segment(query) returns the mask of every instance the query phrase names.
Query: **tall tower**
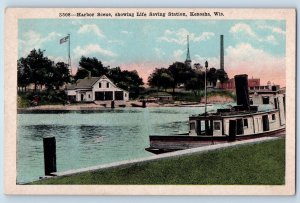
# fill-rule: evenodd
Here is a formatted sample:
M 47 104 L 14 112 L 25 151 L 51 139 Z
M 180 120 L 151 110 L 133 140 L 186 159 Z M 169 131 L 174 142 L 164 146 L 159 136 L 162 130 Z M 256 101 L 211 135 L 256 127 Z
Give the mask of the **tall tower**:
M 220 35 L 220 69 L 224 70 L 224 48 L 223 35 Z
M 185 62 L 185 65 L 190 68 L 191 68 L 191 62 L 192 62 L 190 57 L 189 46 L 189 35 L 187 35 L 187 54 Z

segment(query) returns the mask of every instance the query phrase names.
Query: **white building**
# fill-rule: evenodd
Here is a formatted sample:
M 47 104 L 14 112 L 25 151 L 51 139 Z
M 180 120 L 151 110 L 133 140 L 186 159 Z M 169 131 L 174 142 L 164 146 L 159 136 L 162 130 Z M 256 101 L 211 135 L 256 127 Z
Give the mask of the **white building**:
M 119 101 L 128 101 L 129 99 L 129 92 L 117 87 L 111 80 L 104 75 L 100 77 L 90 77 L 90 76 L 83 79 L 79 79 L 76 83 L 72 85 L 68 85 L 65 90 L 68 96 L 69 100 L 80 102 L 106 101 L 110 101 L 114 100 Z

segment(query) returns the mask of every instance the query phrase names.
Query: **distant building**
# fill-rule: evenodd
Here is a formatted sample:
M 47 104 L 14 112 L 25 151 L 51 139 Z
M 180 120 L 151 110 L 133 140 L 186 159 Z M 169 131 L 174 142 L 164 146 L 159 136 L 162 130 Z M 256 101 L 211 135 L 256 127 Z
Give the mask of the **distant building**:
M 117 87 L 109 78 L 104 75 L 100 77 L 93 77 L 89 76 L 83 79 L 79 79 L 76 83 L 77 84 L 68 85 L 65 90 L 68 96 L 68 99 L 72 101 L 82 102 L 105 101 L 119 100 L 120 101 L 128 101 L 129 99 L 129 92 Z
M 220 89 L 233 90 L 235 90 L 235 81 L 233 77 L 231 80 L 230 78 L 227 82 L 223 83 L 220 83 L 219 86 Z M 253 88 L 257 86 L 260 86 L 260 79 L 258 78 L 251 78 L 249 79 L 248 80 L 248 85 L 249 89 Z

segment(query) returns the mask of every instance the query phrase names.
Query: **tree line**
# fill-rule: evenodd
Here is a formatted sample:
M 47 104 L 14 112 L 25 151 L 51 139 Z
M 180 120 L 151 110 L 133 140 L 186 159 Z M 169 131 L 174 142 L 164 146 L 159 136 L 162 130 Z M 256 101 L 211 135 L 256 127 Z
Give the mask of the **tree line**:
M 87 78 L 89 74 L 93 77 L 98 77 L 105 74 L 108 77 L 119 87 L 130 92 L 132 97 L 138 97 L 142 89 L 144 84 L 142 79 L 135 70 L 133 71 L 123 70 L 119 67 L 104 66 L 101 61 L 94 57 L 93 58 L 82 56 L 79 61 L 79 68 L 75 76 L 70 75 L 69 68 L 67 64 L 63 62 L 59 62 L 55 63 L 44 55 L 44 51 L 33 49 L 26 57 L 22 57 L 17 61 L 18 87 L 25 92 L 28 85 L 33 84 L 35 92 L 36 92 L 38 86 L 47 88 L 45 90 L 59 90 L 65 84 L 70 83 L 74 83 L 80 79 Z M 176 87 L 182 84 L 186 90 L 191 90 L 196 96 L 200 90 L 204 88 L 204 71 L 199 70 L 204 68 L 199 64 L 195 64 L 196 68 L 192 69 L 181 62 L 175 62 L 167 68 L 156 68 L 148 79 L 149 86 L 157 88 L 159 90 L 172 88 L 174 93 Z M 215 84 L 219 79 L 221 83 L 228 81 L 227 73 L 221 69 L 216 69 L 212 67 L 207 70 L 207 80 Z
M 36 93 L 38 86 L 42 87 L 46 87 L 46 90 L 59 90 L 64 84 L 71 83 L 76 83 L 77 80 L 82 79 L 89 76 L 89 73 L 93 77 L 98 77 L 103 75 L 107 75 L 117 86 L 130 92 L 132 96 L 138 95 L 142 85 L 144 84 L 142 79 L 135 70 L 133 71 L 123 70 L 119 67 L 111 68 L 108 66 L 104 66 L 101 61 L 94 57 L 92 58 L 83 56 L 80 58 L 79 65 L 80 66 L 75 76 L 70 75 L 69 68 L 67 64 L 63 62 L 59 62 L 55 63 L 44 55 L 44 51 L 34 49 L 25 57 L 21 57 L 17 62 L 17 75 L 18 85 L 19 89 L 26 92 L 28 85 L 33 84 Z
M 180 62 L 175 62 L 167 68 L 156 68 L 153 72 L 148 78 L 148 83 L 150 87 L 156 88 L 159 90 L 166 90 L 172 88 L 174 93 L 177 86 L 183 85 L 185 89 L 193 91 L 196 96 L 199 90 L 204 89 L 205 83 L 205 69 L 199 64 L 195 64 L 196 69 L 193 69 L 184 63 Z M 207 81 L 215 84 L 218 80 L 222 83 L 228 81 L 228 76 L 226 72 L 222 69 L 217 69 L 213 67 L 207 70 Z M 199 70 L 203 68 L 204 70 Z
M 28 85 L 33 84 L 35 92 L 39 86 L 46 86 L 47 89 L 59 89 L 60 86 L 71 81 L 71 77 L 69 73 L 68 65 L 63 62 L 59 62 L 55 64 L 54 62 L 47 57 L 44 56 L 44 51 L 38 50 L 33 49 L 26 58 L 22 57 L 17 61 L 17 76 L 18 86 L 21 90 L 26 92 Z

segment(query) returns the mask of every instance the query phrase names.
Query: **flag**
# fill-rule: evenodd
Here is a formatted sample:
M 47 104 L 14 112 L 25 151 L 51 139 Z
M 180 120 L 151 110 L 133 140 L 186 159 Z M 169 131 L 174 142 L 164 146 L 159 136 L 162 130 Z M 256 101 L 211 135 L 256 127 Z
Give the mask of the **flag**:
M 61 44 L 68 41 L 69 40 L 69 36 L 67 36 L 61 39 L 60 40 L 60 44 Z

